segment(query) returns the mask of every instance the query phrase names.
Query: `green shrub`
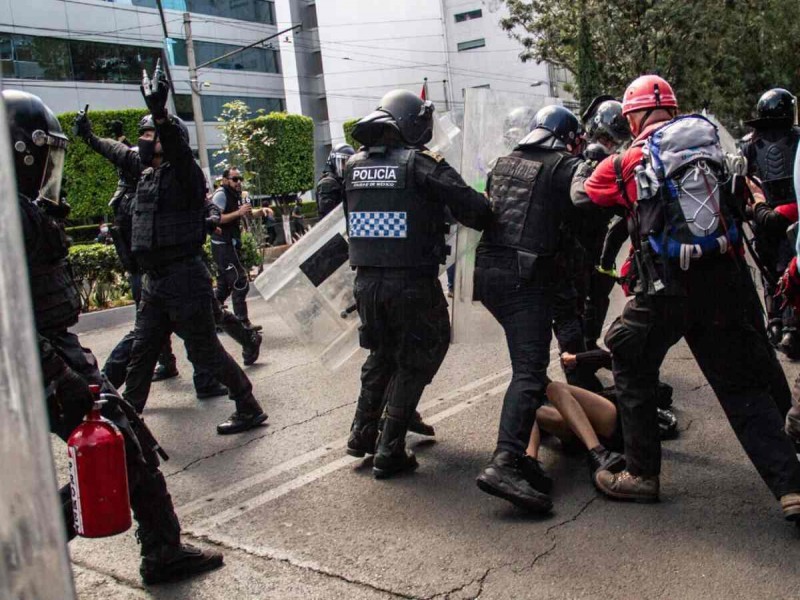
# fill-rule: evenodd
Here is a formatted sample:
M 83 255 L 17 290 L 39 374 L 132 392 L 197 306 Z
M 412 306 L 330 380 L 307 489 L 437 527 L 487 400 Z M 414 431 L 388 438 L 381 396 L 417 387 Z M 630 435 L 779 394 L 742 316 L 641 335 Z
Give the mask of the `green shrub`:
M 312 119 L 304 116 L 276 112 L 250 120 L 253 129 L 261 128 L 271 141 L 269 144 L 255 143 L 251 149 L 252 163 L 248 168 L 255 173 L 256 194 L 283 195 L 301 193 L 314 187 L 314 125 Z
M 95 243 L 91 244 L 72 246 L 69 250 L 69 260 L 72 267 L 73 275 L 78 286 L 82 299 L 84 310 L 88 310 L 92 307 L 106 307 L 109 301 L 125 295 L 126 290 L 124 269 L 118 258 L 116 251 L 113 245 Z
M 94 243 L 99 233 L 99 224 L 90 224 L 88 225 L 82 225 L 67 227 L 65 229 L 66 233 L 72 241 L 74 245 Z
M 111 212 L 107 205 L 115 189 L 118 178 L 115 168 L 104 158 L 89 148 L 85 142 L 72 134 L 72 127 L 77 112 L 68 112 L 58 116 L 63 130 L 70 140 L 65 161 L 63 188 L 72 207 L 71 218 L 77 220 L 106 216 Z M 99 137 L 108 137 L 107 126 L 110 121 L 119 119 L 123 124 L 125 133 L 133 144 L 138 137 L 138 121 L 148 112 L 143 109 L 96 111 L 89 110 L 89 114 L 94 133 Z
M 262 265 L 262 257 L 254 237 L 248 232 L 242 232 L 242 244 L 241 259 L 242 265 L 248 273 L 253 267 Z M 204 254 L 203 259 L 207 267 L 214 277 L 218 276 L 217 268 L 212 256 L 210 238 L 207 238 L 204 247 Z
M 358 118 L 354 118 L 348 120 L 343 123 L 343 131 L 345 138 L 346 143 L 357 149 L 361 146 L 352 136 L 352 132 L 356 124 L 359 120 Z
M 312 218 L 317 216 L 318 207 L 315 201 L 310 201 L 301 203 L 301 213 L 304 218 Z M 276 219 L 281 219 L 283 212 L 282 206 L 278 205 L 272 207 Z M 289 213 L 293 209 L 294 203 L 291 203 Z

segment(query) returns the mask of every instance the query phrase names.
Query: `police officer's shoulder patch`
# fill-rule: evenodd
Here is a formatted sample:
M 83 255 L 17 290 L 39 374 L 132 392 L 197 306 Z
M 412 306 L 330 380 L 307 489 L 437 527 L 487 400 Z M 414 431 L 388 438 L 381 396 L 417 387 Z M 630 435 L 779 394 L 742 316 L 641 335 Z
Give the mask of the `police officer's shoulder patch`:
M 432 159 L 436 162 L 439 163 L 445 160 L 443 155 L 431 150 L 427 149 L 420 152 L 424 155 Z

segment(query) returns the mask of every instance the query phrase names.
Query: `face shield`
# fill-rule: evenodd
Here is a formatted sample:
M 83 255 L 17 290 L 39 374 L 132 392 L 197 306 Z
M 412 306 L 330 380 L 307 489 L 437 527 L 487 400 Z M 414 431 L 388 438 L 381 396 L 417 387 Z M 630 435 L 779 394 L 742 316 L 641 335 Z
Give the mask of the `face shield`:
M 347 154 L 341 153 L 333 153 L 331 159 L 332 157 L 332 165 L 335 171 L 335 173 L 339 178 L 343 177 L 344 173 L 345 166 L 348 160 L 352 156 Z
M 31 136 L 32 142 L 39 147 L 47 146 L 47 152 L 39 192 L 39 198 L 55 205 L 59 204 L 61 186 L 66 155 L 67 139 L 63 137 L 50 135 L 41 130 L 35 130 Z

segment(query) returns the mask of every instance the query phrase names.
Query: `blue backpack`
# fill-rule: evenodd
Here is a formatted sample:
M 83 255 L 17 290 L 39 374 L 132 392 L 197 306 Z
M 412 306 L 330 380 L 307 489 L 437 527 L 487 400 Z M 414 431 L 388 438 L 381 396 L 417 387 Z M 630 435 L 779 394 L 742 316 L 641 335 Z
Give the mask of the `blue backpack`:
M 678 116 L 656 130 L 644 143 L 642 163 L 636 167 L 637 199 L 636 208 L 641 238 L 648 239 L 650 247 L 663 258 L 677 261 L 682 270 L 687 270 L 692 260 L 725 254 L 739 241 L 740 235 L 731 210 L 726 186 L 729 176 L 717 128 L 712 122 L 700 115 Z

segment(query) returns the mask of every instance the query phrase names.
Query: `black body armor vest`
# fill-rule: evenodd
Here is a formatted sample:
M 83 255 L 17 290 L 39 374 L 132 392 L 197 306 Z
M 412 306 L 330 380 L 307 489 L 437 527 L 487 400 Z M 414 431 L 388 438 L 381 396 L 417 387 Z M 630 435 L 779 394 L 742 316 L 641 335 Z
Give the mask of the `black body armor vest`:
M 240 223 L 238 219 L 235 220 L 218 226 L 222 231 L 221 235 L 214 233 L 212 239 L 229 243 L 235 239 L 241 239 L 241 234 Z M 226 187 L 222 186 L 215 193 L 215 198 L 220 194 L 224 194 L 225 202 L 225 207 L 221 214 L 229 214 L 235 212 L 239 209 L 239 197 L 233 192 Z
M 179 259 L 201 255 L 206 234 L 205 219 L 205 207 L 192 207 L 196 200 L 187 196 L 168 163 L 157 169 L 148 168 L 143 173 L 137 189 L 132 220 L 132 250 L 137 261 L 144 268 L 166 265 Z
M 418 150 L 399 147 L 373 147 L 361 151 L 348 161 L 345 177 L 350 263 L 355 267 L 415 268 L 444 264 L 447 252 L 444 235 L 447 230 L 443 205 L 426 199 L 424 192 L 418 185 L 415 169 L 422 169 L 414 162 Z
M 62 226 L 54 219 L 45 213 L 25 197 L 19 196 L 20 213 L 26 222 L 24 228 L 25 242 L 33 307 L 37 331 L 44 334 L 64 330 L 78 322 L 81 307 L 81 299 L 68 262 L 68 244 L 66 234 Z
M 793 182 L 794 163 L 800 139 L 800 129 L 794 127 L 771 141 L 772 135 L 756 133 L 752 141 L 749 160 L 754 160 L 754 171 L 763 184 L 766 201 L 772 207 L 795 202 L 796 198 Z
M 484 232 L 481 244 L 506 247 L 542 256 L 554 256 L 560 249 L 562 223 L 566 214 L 563 199 L 554 197 L 553 182 L 555 172 L 566 155 L 562 152 L 538 148 L 527 148 L 523 150 L 516 150 L 507 156 L 499 158 L 491 174 L 489 192 L 495 217 Z

